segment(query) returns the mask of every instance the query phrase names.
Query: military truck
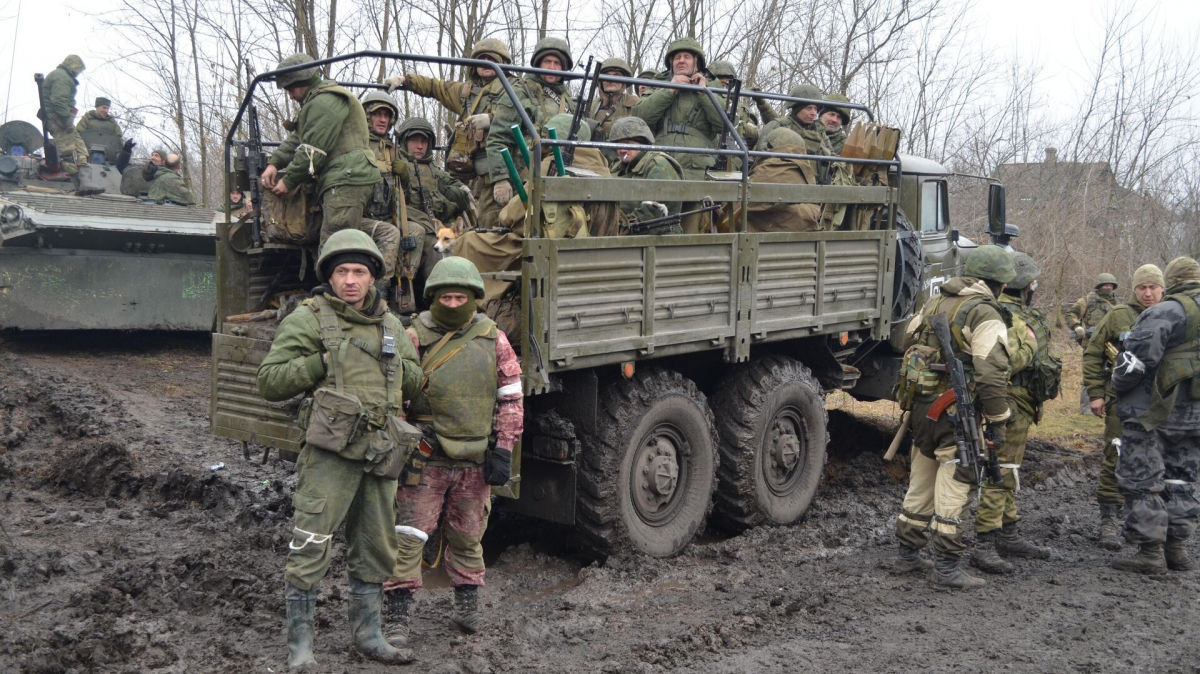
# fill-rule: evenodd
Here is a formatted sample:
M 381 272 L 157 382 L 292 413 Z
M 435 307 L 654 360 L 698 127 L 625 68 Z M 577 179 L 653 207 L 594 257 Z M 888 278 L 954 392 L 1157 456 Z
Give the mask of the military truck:
M 717 151 L 741 158 L 741 172 L 712 174 L 704 181 L 655 181 L 568 175 L 531 176 L 528 190 L 530 213 L 519 271 L 494 274 L 520 286 L 520 339 L 526 421 L 513 481 L 497 492 L 501 507 L 575 528 L 581 549 L 598 557 L 628 547 L 656 557 L 677 554 L 708 521 L 733 533 L 763 523 L 793 523 L 802 517 L 814 496 L 827 452 L 825 393 L 841 389 L 869 399 L 889 396 L 900 358 L 891 341 L 893 331 L 918 305 L 926 280 L 941 273 L 929 261 L 954 257 L 944 168 L 929 160 L 907 157 L 869 162 L 887 169 L 886 184 L 871 186 L 759 184 L 748 180 L 749 161 L 774 154 L 749 151 L 726 114 L 724 122 L 736 149 Z M 270 346 L 278 311 L 267 306 L 270 294 L 312 286 L 311 251 L 261 241 L 255 233 L 228 222 L 218 228 L 218 315 L 224 318 L 213 336 L 212 429 L 216 435 L 296 453 L 301 435 L 293 417 L 298 400 L 282 405 L 268 403 L 255 392 L 255 372 Z M 741 204 L 766 203 L 834 203 L 874 212 L 871 228 L 855 231 L 748 233 L 744 217 L 723 234 L 642 235 L 565 239 L 542 237 L 541 203 L 634 200 Z M 255 97 L 275 72 L 256 77 L 229 132 L 228 158 L 262 143 L 234 141 L 237 123 L 255 116 Z M 379 58 L 497 68 L 495 63 L 371 51 L 316 62 L 322 64 L 350 58 Z M 530 148 L 534 167 L 557 146 L 626 147 L 617 144 L 541 138 Z M 512 98 L 510 79 L 530 68 L 504 66 L 500 80 Z M 993 191 L 991 213 L 1002 224 L 1003 188 Z M 518 104 L 528 136 L 540 135 Z M 263 312 L 272 320 L 246 323 L 242 317 Z M 638 79 L 603 75 L 602 79 L 637 85 Z M 722 90 L 706 90 L 720 109 Z M 652 86 L 689 87 L 654 80 Z M 755 94 L 786 102 L 786 96 Z
M 205 208 L 158 204 L 120 193 L 121 173 L 101 156 L 83 168 L 76 182 L 48 170 L 46 158 L 34 153 L 42 148 L 43 134 L 26 121 L 12 121 L 0 127 L 0 329 L 41 330 L 106 329 L 137 330 L 211 330 L 215 314 L 215 212 Z

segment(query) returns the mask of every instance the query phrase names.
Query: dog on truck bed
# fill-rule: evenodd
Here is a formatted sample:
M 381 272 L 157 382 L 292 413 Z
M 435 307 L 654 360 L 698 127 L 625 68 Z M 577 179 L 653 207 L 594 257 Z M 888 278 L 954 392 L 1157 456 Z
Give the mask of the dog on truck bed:
M 433 248 L 444 257 L 453 255 L 453 247 L 456 237 L 455 231 L 451 227 L 441 226 L 436 233 L 436 242 Z

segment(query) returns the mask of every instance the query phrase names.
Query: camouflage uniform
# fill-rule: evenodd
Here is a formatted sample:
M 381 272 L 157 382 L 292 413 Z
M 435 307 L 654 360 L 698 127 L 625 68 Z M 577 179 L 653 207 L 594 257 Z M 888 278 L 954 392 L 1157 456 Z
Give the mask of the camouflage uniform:
M 808 104 L 796 102 L 790 106 L 788 115 L 768 123 L 761 131 L 759 143 L 756 149 L 763 150 L 767 149 L 767 137 L 777 128 L 791 129 L 805 140 L 806 154 L 828 156 L 834 154 L 825 130 L 818 117 L 812 124 L 803 124 L 797 117 L 798 112 Z M 829 162 L 817 162 L 817 184 L 831 184 L 834 178 Z M 813 99 L 824 97 L 818 89 L 804 85 L 794 87 L 789 96 Z
M 617 92 L 609 93 L 602 90 L 603 84 L 597 87 L 596 97 L 589 112 L 589 118 L 595 122 L 592 140 L 607 142 L 609 131 L 616 120 L 625 117 L 632 116 L 634 108 L 640 99 L 637 95 L 629 91 L 627 85 Z M 624 60 L 617 58 L 605 59 L 601 66 L 601 74 L 614 70 L 623 76 L 632 77 L 632 70 Z M 605 149 L 601 151 L 610 163 L 617 158 L 615 150 Z
M 422 238 L 418 254 L 420 277 L 426 279 L 441 256 L 434 248 L 437 241 L 437 231 L 439 227 L 449 225 L 458 217 L 473 206 L 470 191 L 458 179 L 433 163 L 432 152 L 437 140 L 432 126 L 426 119 L 417 117 L 405 121 L 396 132 L 399 151 L 406 162 L 408 175 L 404 185 L 410 224 L 416 224 L 420 231 L 415 233 Z M 429 140 L 427 154 L 418 160 L 406 151 L 406 140 L 414 134 L 425 135 Z
M 397 225 L 400 216 L 398 200 L 404 199 L 398 185 L 406 179 L 407 165 L 399 156 L 394 144 L 386 134 L 378 134 L 368 123 L 370 152 L 382 180 L 374 185 L 363 211 L 364 220 L 360 225 L 375 241 L 385 261 L 383 274 L 384 286 L 390 285 L 390 279 L 396 275 L 396 269 L 400 261 L 402 230 Z M 364 113 L 368 114 L 378 106 L 370 103 L 370 95 L 364 101 Z M 394 120 L 399 109 L 392 102 L 390 108 Z
M 615 177 L 663 180 L 682 180 L 683 170 L 675 159 L 664 153 L 647 149 L 642 151 L 628 165 L 618 160 L 610 167 Z M 631 118 L 614 126 L 614 142 L 628 142 L 634 139 L 653 146 L 655 138 L 643 121 Z M 652 206 L 643 201 L 621 201 L 619 206 L 626 219 L 644 221 L 664 216 L 660 209 Z M 670 224 L 644 233 L 673 234 L 683 233 L 679 223 Z M 660 202 L 666 209 L 668 215 L 680 212 L 680 201 Z
M 150 183 L 147 198 L 158 203 L 169 202 L 182 206 L 192 205 L 196 203 L 193 193 L 186 185 L 179 173 L 164 166 L 158 166 L 156 172 L 155 177 Z
M 78 172 L 78 166 L 87 163 L 88 155 L 87 148 L 75 127 L 74 118 L 76 111 L 75 98 L 78 82 L 77 77 L 84 69 L 84 62 L 76 55 L 70 55 L 44 79 L 42 92 L 43 102 L 42 110 L 48 130 L 52 136 L 59 153 L 60 162 L 64 171 L 72 176 Z
M 1165 543 L 1167 568 L 1186 571 L 1193 567 L 1182 546 L 1195 530 L 1200 508 L 1193 490 L 1200 470 L 1200 326 L 1200 266 L 1192 258 L 1176 258 L 1166 269 L 1167 297 L 1142 312 L 1125 342 L 1125 350 L 1114 368 L 1111 382 L 1118 397 L 1116 407 L 1123 424 L 1122 449 L 1116 470 L 1117 481 L 1126 499 L 1126 538 L 1139 545 L 1139 553 L 1132 558 L 1114 561 L 1116 568 L 1154 573 L 1162 570 Z
M 1095 288 L 1085 296 L 1078 299 L 1069 309 L 1065 317 L 1069 329 L 1076 333 L 1076 340 L 1085 350 L 1093 331 L 1100 321 L 1117 303 L 1115 295 L 1115 277 L 1113 280 L 1114 290 L 1106 290 L 1099 287 L 1110 282 L 1103 277 L 1113 278 L 1105 273 L 1101 278 L 1102 283 L 1097 283 Z M 1083 336 L 1078 335 L 1082 328 Z
M 818 116 L 818 122 L 825 113 L 831 111 L 837 113 L 842 120 L 842 126 L 835 131 L 825 130 L 833 155 L 841 156 L 847 136 L 847 128 L 851 121 L 850 108 L 834 105 L 838 102 L 848 102 L 848 97 L 838 93 L 833 93 L 826 96 L 827 103 L 821 107 Z
M 121 127 L 111 114 L 101 116 L 98 110 L 94 109 L 85 113 L 76 125 L 77 132 L 90 152 L 92 148 L 99 147 L 105 151 L 105 158 L 108 163 L 117 163 L 122 148 L 123 134 Z M 102 105 L 112 105 L 108 99 L 98 98 L 96 102 L 98 108 Z

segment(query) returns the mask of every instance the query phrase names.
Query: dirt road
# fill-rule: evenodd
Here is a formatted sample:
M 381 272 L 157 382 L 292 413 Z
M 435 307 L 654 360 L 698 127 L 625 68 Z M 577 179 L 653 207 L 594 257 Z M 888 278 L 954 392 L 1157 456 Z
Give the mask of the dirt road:
M 951 671 L 1200 671 L 1200 574 L 1172 573 L 1157 579 L 1116 572 L 1093 542 L 1095 457 L 1044 444 L 1030 449 L 1020 499 L 1027 534 L 1055 548 L 1051 561 L 1017 561 L 1017 575 L 988 578 L 988 587 L 967 594 L 934 592 L 922 577 L 891 574 L 893 520 L 904 490 L 904 469 L 879 461 L 889 432 L 842 412 L 831 413 L 832 450 L 820 491 L 805 521 L 793 527 L 761 527 L 733 539 L 711 534 L 670 561 L 623 554 L 586 567 L 561 544 L 563 530 L 497 514 L 487 540 L 491 564 L 482 598 L 492 625 L 470 639 L 457 634 L 448 621 L 451 592 L 435 570 L 415 609 L 414 642 L 420 661 L 412 672 L 628 672 Z M 270 672 L 285 669 L 281 573 L 290 525 L 292 476 L 288 463 L 245 461 L 240 446 L 208 435 L 208 336 L 114 335 L 60 337 L 5 335 L 0 345 L 0 671 Z M 338 562 L 320 589 L 316 653 L 322 671 L 397 671 L 365 662 L 352 653 L 346 628 L 344 567 Z

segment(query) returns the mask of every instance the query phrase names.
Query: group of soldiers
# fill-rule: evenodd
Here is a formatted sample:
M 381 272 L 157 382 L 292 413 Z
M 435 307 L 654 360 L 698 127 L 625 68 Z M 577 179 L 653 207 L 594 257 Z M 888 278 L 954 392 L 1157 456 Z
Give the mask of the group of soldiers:
M 934 587 L 971 590 L 986 583 L 963 569 L 964 559 L 988 574 L 1012 573 L 1010 558 L 1049 558 L 1050 551 L 1027 540 L 1020 533 L 1016 498 L 1028 429 L 1040 419 L 1044 402 L 1058 395 L 1061 362 L 1050 351 L 1050 330 L 1045 314 L 1031 304 L 1041 270 L 1030 256 L 990 245 L 977 248 L 966 260 L 963 276 L 948 280 L 907 326 L 908 348 L 898 390 L 907 394 L 899 401 L 907 411 L 913 442 L 910 482 L 897 523 L 897 573 L 928 572 Z M 1115 301 L 1116 278 L 1103 273 L 1094 290 L 1069 312 L 1072 331 L 1084 345 L 1083 378 L 1090 413 L 1106 418 L 1104 456 L 1096 495 L 1100 509 L 1099 546 L 1120 551 L 1121 535 L 1139 548 L 1133 555 L 1112 560 L 1115 569 L 1151 574 L 1195 569 L 1185 547 L 1200 517 L 1194 486 L 1200 464 L 1200 265 L 1190 256 L 1173 259 L 1164 272 L 1149 264 L 1134 271 L 1132 298 L 1118 306 Z M 975 409 L 957 412 L 976 415 L 994 452 L 998 475 L 984 479 L 962 462 L 951 416 L 930 411 L 951 386 L 933 324 L 945 317 L 955 357 L 963 363 L 975 396 Z M 970 491 L 979 482 L 974 549 L 969 549 L 963 533 Z M 932 562 L 919 554 L 931 540 L 937 554 Z
M 134 141 L 123 139 L 123 130 L 111 112 L 112 100 L 103 96 L 96 97 L 93 109 L 87 112 L 75 123 L 78 78 L 86 66 L 79 55 L 70 54 L 46 76 L 41 86 L 42 105 L 39 113 L 57 149 L 61 171 L 77 183 L 80 167 L 94 162 L 114 165 L 122 174 L 122 192 L 134 196 L 144 195 L 153 202 L 192 205 L 197 201 L 182 177 L 182 155 L 161 149 L 153 151 L 144 167 L 129 167 Z

